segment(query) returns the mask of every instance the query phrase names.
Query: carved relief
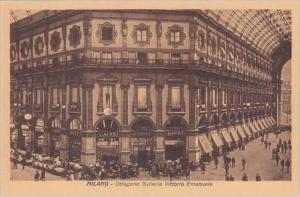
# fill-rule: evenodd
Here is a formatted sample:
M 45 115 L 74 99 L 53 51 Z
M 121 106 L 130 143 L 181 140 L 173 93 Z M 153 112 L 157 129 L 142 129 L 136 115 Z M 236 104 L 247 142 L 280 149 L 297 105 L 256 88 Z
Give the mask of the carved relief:
M 128 32 L 128 27 L 126 23 L 128 21 L 124 18 L 123 20 L 122 18 L 121 30 L 122 36 L 125 37 L 126 37 Z
M 60 45 L 62 40 L 61 39 L 60 32 L 56 31 L 52 33 L 50 40 L 51 51 L 54 51 L 55 52 L 59 50 L 60 49 Z
M 74 48 L 76 48 L 80 43 L 82 35 L 82 33 L 80 29 L 80 26 L 74 25 L 73 26 L 69 31 L 69 35 L 68 38 L 70 46 Z
M 195 39 L 197 36 L 197 27 L 195 22 L 192 22 L 189 27 L 189 35 L 191 39 Z
M 207 37 L 208 50 L 211 55 L 216 55 L 217 50 L 216 49 L 216 37 L 210 32 L 208 32 Z
M 117 36 L 117 32 L 114 24 L 113 26 L 111 23 L 105 22 L 104 24 L 100 24 L 96 33 L 97 38 L 98 36 L 98 42 L 100 43 L 102 43 L 106 46 L 115 43 L 116 38 Z
M 156 30 L 157 36 L 159 39 L 162 35 L 162 26 L 161 21 L 157 21 L 156 26 Z
M 11 45 L 10 48 L 10 60 L 13 61 L 15 60 L 17 52 L 16 47 L 16 45 Z
M 198 42 L 200 50 L 205 50 L 206 48 L 206 37 L 204 32 L 203 29 L 200 29 L 198 32 Z
M 172 25 L 174 26 L 168 27 L 168 30 L 166 34 L 166 37 L 168 41 L 168 44 L 174 46 L 172 47 L 176 48 L 180 46 L 183 46 L 184 39 L 186 38 L 183 27 L 181 27 L 177 25 Z
M 26 58 L 28 57 L 29 53 L 29 45 L 28 41 L 23 41 L 21 44 L 20 53 L 21 51 L 21 57 L 25 59 Z
M 228 60 L 231 62 L 235 61 L 234 60 L 234 49 L 232 45 L 231 44 L 228 48 Z
M 219 56 L 223 59 L 227 58 L 226 57 L 226 47 L 225 42 L 219 39 Z
M 42 37 L 40 36 L 36 39 L 35 40 L 34 46 L 35 54 L 40 55 L 43 53 L 44 47 L 44 42 Z
M 132 37 L 135 43 L 139 45 L 140 46 L 144 46 L 148 44 L 150 44 L 150 40 L 152 37 L 152 32 L 150 30 L 150 26 L 145 25 L 144 23 L 140 23 L 139 25 L 135 25 L 132 33 Z

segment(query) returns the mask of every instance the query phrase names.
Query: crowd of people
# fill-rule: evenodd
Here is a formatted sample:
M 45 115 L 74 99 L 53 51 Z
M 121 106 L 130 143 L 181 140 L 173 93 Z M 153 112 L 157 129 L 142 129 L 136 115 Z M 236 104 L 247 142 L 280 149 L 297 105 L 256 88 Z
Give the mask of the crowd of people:
M 186 180 L 190 179 L 191 171 L 200 171 L 201 174 L 205 174 L 207 165 L 213 164 L 216 170 L 220 167 L 220 158 L 223 162 L 222 168 L 223 166 L 225 173 L 225 181 L 234 181 L 235 179 L 231 173 L 230 175 L 230 170 L 240 164 L 241 171 L 244 171 L 241 180 L 244 181 L 248 181 L 248 177 L 246 171 L 246 166 L 247 162 L 245 158 L 237 158 L 228 151 L 223 151 L 221 158 L 215 154 L 210 155 L 208 154 L 202 156 L 199 163 L 189 162 L 184 158 L 182 157 L 172 161 L 159 162 L 151 160 L 147 161 L 144 166 L 140 166 L 136 163 L 129 163 L 127 164 L 121 163 L 116 159 L 109 160 L 97 159 L 96 164 L 83 165 L 77 162 L 64 161 L 58 158 L 52 158 L 41 155 L 19 150 L 12 150 L 11 155 L 11 159 L 13 163 L 13 168 L 17 169 L 19 163 L 24 171 L 25 166 L 30 166 L 36 169 L 36 172 L 33 177 L 35 181 L 42 181 L 46 180 L 46 172 L 65 177 L 68 181 L 77 180 L 113 179 L 118 178 L 124 179 L 132 177 L 139 177 L 141 169 L 153 177 L 160 179 L 160 177 L 167 177 L 171 180 L 173 180 L 185 178 Z M 278 143 L 272 150 L 272 160 L 276 161 L 276 165 L 281 167 L 282 172 L 286 167 L 286 171 L 289 172 L 291 163 L 289 159 L 280 158 L 279 153 L 285 154 L 292 149 L 291 142 L 292 141 L 279 139 Z M 271 142 L 267 133 L 261 135 L 261 143 L 267 150 L 271 150 Z M 261 181 L 262 179 L 260 174 L 256 172 L 255 181 Z M 241 151 L 245 150 L 245 144 L 240 142 L 239 150 Z

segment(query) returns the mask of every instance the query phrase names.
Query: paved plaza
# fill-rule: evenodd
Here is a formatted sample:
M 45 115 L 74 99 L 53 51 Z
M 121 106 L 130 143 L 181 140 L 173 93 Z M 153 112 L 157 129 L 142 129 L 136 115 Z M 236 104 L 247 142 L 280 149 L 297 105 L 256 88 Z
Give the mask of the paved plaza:
M 290 139 L 291 133 L 287 131 L 282 133 L 278 135 L 278 139 L 274 134 L 269 134 L 269 141 L 271 141 L 271 149 L 265 149 L 264 145 L 260 142 L 261 137 L 254 140 L 247 144 L 245 150 L 235 150 L 230 153 L 230 157 L 235 157 L 236 163 L 236 167 L 230 168 L 228 173 L 233 176 L 236 181 L 240 181 L 244 173 L 246 173 L 248 177 L 249 181 L 255 180 L 256 173 L 259 173 L 263 181 L 264 180 L 291 180 L 291 172 L 287 173 L 285 168 L 282 172 L 281 167 L 277 167 L 275 160 L 271 160 L 272 154 L 272 148 L 276 147 L 279 139 L 286 140 Z M 220 156 L 219 161 L 220 163 L 217 170 L 213 162 L 206 166 L 206 172 L 202 173 L 199 169 L 191 172 L 190 180 L 224 180 L 225 172 L 224 167 L 223 160 Z M 33 180 L 34 174 L 36 169 L 29 167 L 25 167 L 25 170 L 22 170 L 21 165 L 18 165 L 18 169 L 11 169 L 11 180 Z M 151 177 L 147 172 L 140 170 L 140 177 L 130 178 L 124 180 L 169 180 L 169 177 L 160 177 L 160 179 L 155 177 Z M 46 180 L 64 180 L 66 179 L 46 172 Z M 279 153 L 280 158 L 291 159 L 290 151 L 286 153 Z M 245 170 L 242 170 L 241 161 L 242 157 L 247 161 Z M 181 179 L 184 180 L 185 176 Z

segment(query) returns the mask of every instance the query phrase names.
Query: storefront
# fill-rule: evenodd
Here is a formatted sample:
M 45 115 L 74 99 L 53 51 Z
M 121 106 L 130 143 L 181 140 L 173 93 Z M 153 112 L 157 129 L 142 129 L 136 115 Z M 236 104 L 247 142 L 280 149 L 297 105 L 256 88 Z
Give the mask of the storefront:
M 51 123 L 50 134 L 50 156 L 53 157 L 58 157 L 60 156 L 60 152 L 61 136 L 60 137 L 61 131 L 61 122 L 59 118 L 55 118 Z
M 97 158 L 102 160 L 103 161 L 119 160 L 119 128 L 118 124 L 116 120 L 112 118 L 105 118 L 103 119 L 98 121 L 98 123 L 96 127 L 97 132 L 96 137 L 96 154 Z
M 81 123 L 79 119 L 74 119 L 70 122 L 69 139 L 69 160 L 72 161 L 76 161 L 76 162 L 81 160 L 81 147 L 82 143 L 81 138 L 81 134 L 82 128 Z
M 146 166 L 147 162 L 154 159 L 153 149 L 154 145 L 154 138 L 153 140 L 154 134 L 154 127 L 150 121 L 150 120 L 141 118 L 135 121 L 132 126 L 131 139 L 132 153 L 130 158 L 131 162 L 136 162 L 140 166 Z
M 212 141 L 213 152 L 213 156 L 217 156 L 221 154 L 223 149 L 224 144 L 223 143 L 223 142 L 220 137 L 217 130 L 214 130 L 210 132 L 210 134 Z
M 168 122 L 165 129 L 166 129 L 165 144 L 165 160 L 175 160 L 181 158 L 185 158 L 186 156 L 186 125 L 184 120 L 180 117 L 172 117 Z
M 42 154 L 43 150 L 44 138 L 44 123 L 43 119 L 37 119 L 35 129 L 35 137 L 34 141 L 35 139 L 34 146 L 35 146 L 34 149 L 36 153 L 41 154 Z

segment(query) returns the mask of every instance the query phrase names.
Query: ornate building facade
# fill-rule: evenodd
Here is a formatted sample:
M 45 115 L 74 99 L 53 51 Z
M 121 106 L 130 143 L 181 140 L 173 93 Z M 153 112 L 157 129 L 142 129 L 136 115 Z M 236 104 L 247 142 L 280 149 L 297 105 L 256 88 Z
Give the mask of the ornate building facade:
M 11 24 L 11 44 L 10 49 L 11 67 L 11 118 L 17 128 L 12 133 L 15 146 L 52 156 L 58 156 L 67 160 L 80 160 L 84 163 L 94 163 L 97 157 L 117 157 L 123 162 L 136 161 L 142 165 L 149 159 L 164 161 L 183 157 L 196 162 L 206 153 L 210 154 L 219 152 L 227 146 L 232 146 L 275 125 L 276 109 L 276 95 L 277 87 L 272 80 L 272 58 L 259 52 L 227 30 L 218 25 L 200 11 L 101 10 L 97 11 L 42 11 L 27 18 Z M 30 114 L 31 118 L 24 118 L 24 114 Z
M 291 125 L 291 82 L 289 81 L 283 81 L 281 89 L 281 109 L 282 115 L 281 113 L 282 118 L 281 121 L 283 125 Z

